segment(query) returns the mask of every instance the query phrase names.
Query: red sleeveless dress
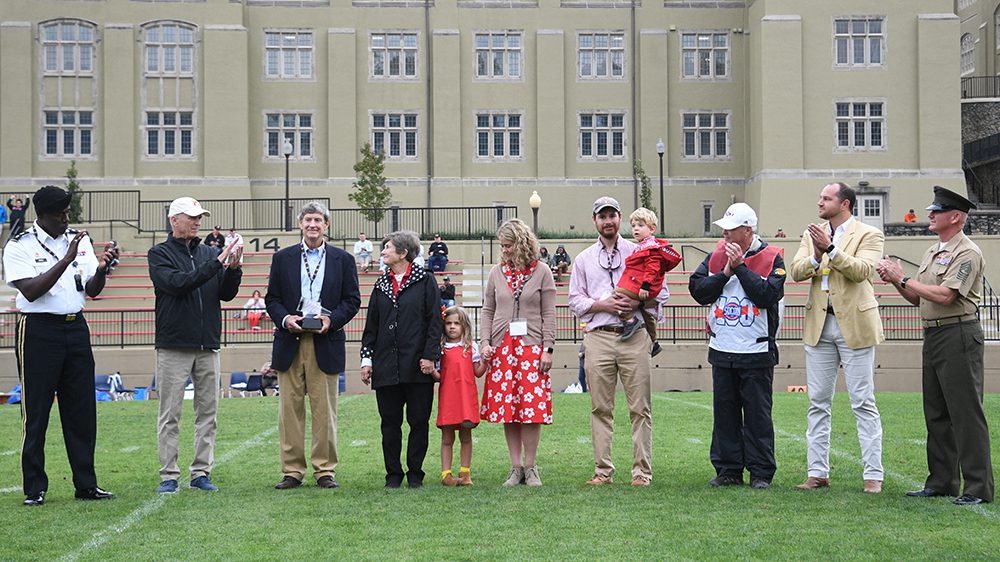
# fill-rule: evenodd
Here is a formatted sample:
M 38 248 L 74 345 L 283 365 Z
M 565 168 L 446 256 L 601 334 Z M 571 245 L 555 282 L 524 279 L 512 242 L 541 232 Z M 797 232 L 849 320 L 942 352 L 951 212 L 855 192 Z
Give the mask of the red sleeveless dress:
M 473 361 L 473 348 L 465 352 L 463 345 L 444 348 L 440 363 L 441 380 L 438 395 L 438 415 L 436 425 L 440 427 L 449 426 L 475 427 L 479 422 L 478 392 L 475 377 Z

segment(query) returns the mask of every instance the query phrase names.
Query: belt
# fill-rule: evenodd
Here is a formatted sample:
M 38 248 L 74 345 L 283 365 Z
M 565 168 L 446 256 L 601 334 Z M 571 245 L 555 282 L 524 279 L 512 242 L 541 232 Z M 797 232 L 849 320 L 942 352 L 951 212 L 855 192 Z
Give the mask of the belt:
M 65 314 L 37 313 L 23 313 L 30 316 L 48 319 L 49 320 L 57 320 L 67 322 L 71 322 L 76 321 L 78 318 L 83 319 L 82 311 L 77 313 Z
M 974 314 L 969 314 L 971 315 L 957 316 L 931 320 L 922 320 L 922 324 L 923 328 L 930 328 L 941 327 L 965 322 L 978 320 L 978 316 Z
M 624 328 L 621 326 L 614 326 L 607 325 L 603 326 L 600 326 L 593 329 L 595 330 L 609 332 L 621 335 L 624 331 Z

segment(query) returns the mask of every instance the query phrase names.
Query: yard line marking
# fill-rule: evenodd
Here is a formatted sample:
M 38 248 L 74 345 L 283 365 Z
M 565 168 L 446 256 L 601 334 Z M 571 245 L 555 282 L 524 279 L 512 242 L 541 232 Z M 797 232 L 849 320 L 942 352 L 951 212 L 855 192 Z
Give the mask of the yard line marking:
M 702 444 L 702 440 L 696 438 L 690 437 L 692 438 L 687 438 L 687 442 L 691 443 L 692 444 Z
M 16 454 L 20 452 L 20 450 L 18 449 L 11 449 L 9 450 L 3 451 L 0 455 L 5 456 L 11 456 Z
M 922 488 L 925 482 L 919 482 L 897 472 L 885 470 L 885 474 L 911 488 Z M 712 407 L 707 405 L 693 402 L 658 394 L 653 394 L 656 398 L 679 403 L 689 406 L 704 409 L 709 411 L 713 411 Z M 863 466 L 863 461 L 852 454 L 830 447 L 830 454 L 851 462 L 855 464 Z M 984 517 L 994 520 L 1000 520 L 1000 514 L 986 509 L 981 505 L 976 506 L 970 506 L 969 509 Z M 776 428 L 774 433 L 798 442 L 805 442 L 805 437 Z
M 577 442 L 581 444 L 591 443 L 591 438 L 586 436 L 578 436 L 577 438 Z
M 146 517 L 162 508 L 170 498 L 178 494 L 157 494 L 157 496 L 139 506 L 120 522 L 94 534 L 93 538 L 75 551 L 62 556 L 59 560 L 69 562 L 78 560 L 82 556 L 100 547 L 112 539 L 121 534 Z M 215 465 L 217 467 L 224 464 L 251 448 L 260 445 L 269 437 L 277 432 L 277 427 L 273 426 L 240 444 L 235 448 L 228 451 L 216 460 Z M 341 405 L 357 396 L 351 396 L 340 400 Z
M 20 487 L 8 487 L 6 488 L 0 488 L 0 493 L 9 493 L 21 491 L 23 489 Z
M 924 439 L 909 439 L 908 442 L 912 444 L 919 445 L 923 446 L 927 444 L 927 441 Z
M 355 440 L 351 442 L 351 446 L 356 446 L 354 447 L 361 446 L 367 446 L 368 442 L 364 440 Z
M 130 446 L 120 449 L 121 454 L 122 453 L 131 453 L 137 451 L 142 447 L 138 446 Z

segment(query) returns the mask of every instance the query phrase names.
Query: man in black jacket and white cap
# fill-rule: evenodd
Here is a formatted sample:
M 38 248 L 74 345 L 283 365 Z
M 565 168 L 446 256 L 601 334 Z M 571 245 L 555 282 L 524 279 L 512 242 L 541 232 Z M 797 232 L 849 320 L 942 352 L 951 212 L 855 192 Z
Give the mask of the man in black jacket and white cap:
M 160 407 L 157 426 L 161 484 L 158 493 L 177 492 L 180 472 L 177 464 L 179 423 L 186 382 L 190 376 L 194 386 L 195 428 L 195 454 L 190 467 L 191 487 L 207 491 L 218 491 L 209 478 L 214 462 L 214 447 L 220 371 L 221 301 L 230 301 L 236 297 L 242 277 L 240 265 L 241 249 L 234 249 L 235 242 L 218 251 L 201 244 L 198 234 L 202 217 L 210 215 L 195 198 L 181 197 L 171 203 L 168 214 L 171 227 L 167 240 L 151 248 L 148 254 L 149 271 L 155 293 L 156 336 L 156 373 Z

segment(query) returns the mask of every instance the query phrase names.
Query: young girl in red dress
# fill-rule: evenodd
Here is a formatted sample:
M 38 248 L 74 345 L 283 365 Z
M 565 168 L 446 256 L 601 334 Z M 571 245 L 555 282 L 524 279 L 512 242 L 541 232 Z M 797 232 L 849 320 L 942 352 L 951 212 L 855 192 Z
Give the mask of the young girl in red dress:
M 469 317 L 463 308 L 454 305 L 444 310 L 444 324 L 442 338 L 442 354 L 438 369 L 433 376 L 439 381 L 437 426 L 442 430 L 441 461 L 443 486 L 471 486 L 472 429 L 478 425 L 479 419 L 478 393 L 475 378 L 483 375 L 487 368 L 486 362 L 481 359 L 477 345 L 472 340 L 472 329 Z M 457 480 L 452 473 L 453 446 L 457 429 L 460 443 L 460 468 Z

